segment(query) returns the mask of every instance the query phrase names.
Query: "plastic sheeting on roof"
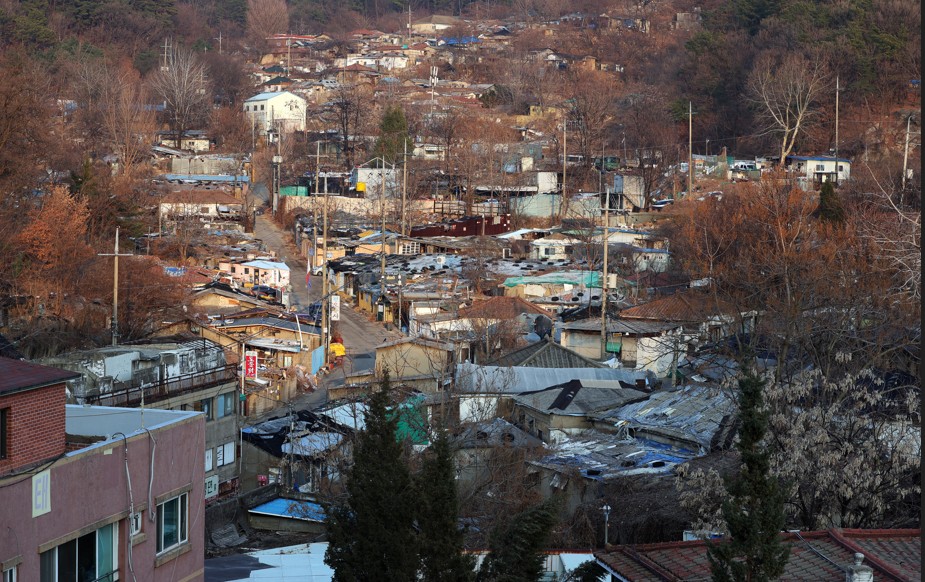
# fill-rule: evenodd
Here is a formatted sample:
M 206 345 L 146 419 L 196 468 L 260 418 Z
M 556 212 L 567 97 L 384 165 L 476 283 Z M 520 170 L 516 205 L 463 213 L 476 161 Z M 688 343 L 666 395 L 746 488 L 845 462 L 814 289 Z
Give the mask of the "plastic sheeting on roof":
M 507 287 L 515 287 L 520 285 L 533 284 L 541 285 L 544 284 L 565 284 L 578 285 L 588 287 L 601 287 L 600 273 L 593 271 L 561 271 L 559 272 L 530 276 L 511 277 L 505 280 L 503 285 Z

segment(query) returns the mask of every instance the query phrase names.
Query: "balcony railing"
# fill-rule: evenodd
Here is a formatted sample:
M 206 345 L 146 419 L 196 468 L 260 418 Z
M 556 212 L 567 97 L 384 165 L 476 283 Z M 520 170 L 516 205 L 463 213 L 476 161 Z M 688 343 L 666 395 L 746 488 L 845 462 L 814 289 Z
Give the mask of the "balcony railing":
M 154 403 L 164 399 L 181 395 L 212 387 L 238 379 L 238 370 L 236 365 L 227 365 L 207 370 L 171 377 L 161 382 L 142 385 L 135 385 L 124 383 L 114 383 L 112 391 L 86 397 L 87 404 L 111 406 L 125 406 L 130 407 L 140 404 L 143 398 L 146 403 Z

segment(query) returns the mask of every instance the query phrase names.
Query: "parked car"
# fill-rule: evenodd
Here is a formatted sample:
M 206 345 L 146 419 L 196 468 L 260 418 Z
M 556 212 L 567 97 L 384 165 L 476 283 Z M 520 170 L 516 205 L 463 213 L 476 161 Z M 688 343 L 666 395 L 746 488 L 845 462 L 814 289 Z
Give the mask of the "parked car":
M 264 285 L 255 285 L 249 289 L 250 294 L 261 299 L 269 301 L 278 301 L 278 290 L 272 287 Z
M 669 199 L 658 200 L 651 203 L 650 208 L 653 210 L 657 210 L 659 211 L 670 205 L 674 203 L 673 199 L 669 198 Z

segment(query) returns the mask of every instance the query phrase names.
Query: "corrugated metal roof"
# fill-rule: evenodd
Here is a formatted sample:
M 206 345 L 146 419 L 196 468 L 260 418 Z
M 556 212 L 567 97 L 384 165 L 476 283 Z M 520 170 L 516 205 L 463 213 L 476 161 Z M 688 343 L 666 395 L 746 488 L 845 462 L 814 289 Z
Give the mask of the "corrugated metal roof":
M 594 385 L 588 386 L 581 380 L 574 380 L 562 385 L 554 386 L 537 392 L 525 394 L 514 397 L 515 402 L 538 410 L 555 414 L 583 416 L 594 411 L 608 410 L 626 405 L 631 402 L 646 399 L 649 394 L 637 390 L 623 387 L 618 381 L 614 382 L 589 381 Z
M 537 390 L 576 379 L 609 380 L 621 380 L 630 384 L 635 384 L 636 380 L 646 378 L 651 374 L 644 371 L 604 368 L 568 368 L 483 366 L 464 362 L 457 365 L 455 377 L 457 391 L 461 393 L 479 394 L 519 394 L 524 392 Z

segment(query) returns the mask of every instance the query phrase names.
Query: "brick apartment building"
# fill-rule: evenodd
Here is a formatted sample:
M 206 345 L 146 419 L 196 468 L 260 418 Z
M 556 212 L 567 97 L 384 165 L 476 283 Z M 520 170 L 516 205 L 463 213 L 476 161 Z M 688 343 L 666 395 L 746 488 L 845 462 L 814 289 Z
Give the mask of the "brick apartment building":
M 65 382 L 75 378 L 76 373 L 0 357 L 0 525 L 0 578 L 3 582 L 40 580 L 51 582 L 77 580 L 111 581 L 120 580 L 181 581 L 202 580 L 204 570 L 204 417 L 199 412 L 66 405 Z

